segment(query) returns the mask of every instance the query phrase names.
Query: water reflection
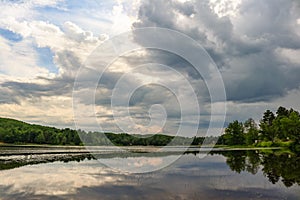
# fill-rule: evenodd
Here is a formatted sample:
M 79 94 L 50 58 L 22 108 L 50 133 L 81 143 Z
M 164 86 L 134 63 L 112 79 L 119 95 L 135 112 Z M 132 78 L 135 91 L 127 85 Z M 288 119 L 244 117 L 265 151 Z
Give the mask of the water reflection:
M 0 170 L 0 199 L 276 199 L 299 199 L 300 190 L 299 186 L 300 168 L 299 155 L 286 152 L 274 151 L 265 152 L 253 151 L 220 151 L 212 152 L 203 159 L 199 159 L 199 151 L 188 151 L 177 161 L 172 165 L 160 171 L 144 174 L 130 174 L 118 172 L 104 166 L 87 154 L 75 155 L 68 157 L 64 155 L 50 155 L 38 158 L 44 163 L 37 163 L 23 162 L 23 166 L 6 170 Z M 140 163 L 131 163 L 136 165 L 148 164 L 152 165 L 160 162 L 160 157 L 173 156 L 174 152 L 154 153 L 149 154 L 141 153 L 135 155 L 140 159 Z M 133 158 L 117 153 L 102 154 L 103 159 L 119 158 L 128 160 Z M 5 162 L 1 161 L 0 166 L 7 169 L 8 157 Z M 33 158 L 27 158 L 28 161 Z
M 277 151 L 266 152 L 252 151 L 230 151 L 226 152 L 217 152 L 215 153 L 220 154 L 226 157 L 226 163 L 230 168 L 233 171 L 240 173 L 243 171 L 246 171 L 252 174 L 256 174 L 261 166 L 262 168 L 262 172 L 268 179 L 271 183 L 275 184 L 281 180 L 283 184 L 287 187 L 291 187 L 295 184 L 300 185 L 300 155 L 292 153 Z

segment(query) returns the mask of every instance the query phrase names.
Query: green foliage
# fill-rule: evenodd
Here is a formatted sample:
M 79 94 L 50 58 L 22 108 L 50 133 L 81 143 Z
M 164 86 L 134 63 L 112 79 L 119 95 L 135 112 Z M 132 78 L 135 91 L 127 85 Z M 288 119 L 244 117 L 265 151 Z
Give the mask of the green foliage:
M 39 144 L 41 144 L 45 143 L 45 137 L 43 132 L 40 132 L 35 139 L 35 142 Z
M 38 125 L 34 125 L 23 122 L 16 120 L 4 118 L 0 118 L 0 142 L 9 143 L 25 144 L 28 143 L 44 144 L 59 145 L 80 145 L 81 143 L 80 139 L 77 133 L 77 131 L 66 128 L 67 129 L 58 129 L 53 127 L 49 127 Z
M 225 131 L 225 134 L 220 137 L 218 144 L 225 145 L 242 145 L 264 147 L 289 147 L 295 151 L 300 152 L 300 113 L 292 109 L 289 110 L 283 107 L 279 107 L 275 115 L 272 111 L 268 110 L 264 111 L 263 118 L 260 120 L 259 129 L 252 117 L 243 123 L 236 121 L 229 124 Z
M 124 133 L 119 134 L 109 133 L 105 133 L 105 135 L 114 145 L 125 146 L 131 145 L 136 146 L 148 146 L 148 145 L 152 146 L 156 146 L 177 145 L 188 145 L 192 144 L 193 145 L 197 145 L 202 144 L 205 138 L 201 137 L 194 137 L 193 139 L 189 138 L 181 137 L 176 137 L 167 135 L 157 134 L 151 136 L 147 135 L 132 135 Z
M 226 163 L 230 168 L 233 171 L 240 173 L 245 170 L 246 166 L 245 165 L 245 157 L 246 159 L 245 151 L 232 151 L 234 152 L 229 152 L 225 153 L 225 154 L 227 158 Z
M 288 117 L 285 117 L 280 120 L 281 129 L 284 131 L 285 136 L 286 136 L 298 142 L 300 141 L 300 118 L 298 113 L 296 112 L 291 112 Z
M 0 118 L 0 142 L 8 143 L 23 144 L 33 143 L 38 144 L 65 145 L 82 145 L 83 143 L 86 145 L 107 145 L 130 146 L 132 145 L 141 146 L 151 145 L 156 146 L 177 145 L 200 145 L 204 141 L 204 137 L 198 137 L 190 138 L 169 136 L 167 135 L 157 134 L 152 136 L 148 135 L 132 135 L 124 133 L 118 134 L 110 133 L 88 132 L 81 130 L 76 131 L 68 128 L 62 129 L 58 129 L 53 127 L 49 127 L 37 125 L 34 125 L 11 119 Z M 217 140 L 214 137 L 210 140 Z
M 245 142 L 247 145 L 251 145 L 255 143 L 258 139 L 259 133 L 259 129 L 258 131 L 257 125 L 253 119 L 251 118 L 249 118 L 249 119 L 245 121 L 244 126 Z
M 269 110 L 268 110 L 264 113 L 263 118 L 260 123 L 261 132 L 262 138 L 263 139 L 267 141 L 271 141 L 274 142 L 276 137 L 276 132 L 273 125 L 273 121 L 275 120 L 275 115 Z
M 286 142 L 281 141 L 277 141 L 277 143 L 276 141 L 274 145 L 280 147 L 290 147 L 293 143 L 293 141 L 284 141 Z
M 244 131 L 243 125 L 242 123 L 235 120 L 234 122 L 230 123 L 229 124 L 227 128 L 225 129 L 225 133 L 224 138 L 225 144 L 230 145 L 241 145 L 245 144 Z
M 257 147 L 272 147 L 273 143 L 272 141 L 261 141 L 263 142 L 259 142 L 257 145 Z
M 292 109 L 289 110 L 283 107 L 279 107 L 275 114 L 269 110 L 265 111 L 259 125 L 256 124 L 254 120 L 250 118 L 243 123 L 236 120 L 230 123 L 226 129 L 224 134 L 218 138 L 212 137 L 211 138 L 197 137 L 191 138 L 181 137 L 177 137 L 159 134 L 153 135 L 132 135 L 125 133 L 118 134 L 110 133 L 88 132 L 80 130 L 76 131 L 68 128 L 62 129 L 37 125 L 34 125 L 12 119 L 0 118 L 0 142 L 21 144 L 32 143 L 58 145 L 82 145 L 83 143 L 87 145 L 107 145 L 130 146 L 130 145 L 141 146 L 151 145 L 155 146 L 178 145 L 201 145 L 205 138 L 207 145 L 209 140 L 214 144 L 218 140 L 217 145 L 251 146 L 268 147 L 274 146 L 289 147 L 294 151 L 300 152 L 300 113 Z
M 274 184 L 280 181 L 287 187 L 291 187 L 295 184 L 300 185 L 300 156 L 296 154 L 292 154 L 288 152 L 272 151 L 267 152 L 249 151 L 224 151 L 222 152 L 218 152 L 218 154 L 221 154 L 226 157 L 226 162 L 230 169 L 238 173 L 245 171 L 250 173 L 255 174 L 260 170 L 260 165 L 264 176 L 267 177 L 270 182 Z

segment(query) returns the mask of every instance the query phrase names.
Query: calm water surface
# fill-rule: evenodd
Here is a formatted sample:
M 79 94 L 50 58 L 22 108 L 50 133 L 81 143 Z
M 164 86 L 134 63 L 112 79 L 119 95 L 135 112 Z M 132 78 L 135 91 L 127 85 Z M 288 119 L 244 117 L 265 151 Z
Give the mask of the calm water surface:
M 133 174 L 117 171 L 104 166 L 82 149 L 50 149 L 2 148 L 0 150 L 0 199 L 268 199 L 272 200 L 293 199 L 300 199 L 300 157 L 294 154 L 277 151 L 260 152 L 256 151 L 217 151 L 207 155 L 204 159 L 199 159 L 199 153 L 195 151 L 186 152 L 181 158 L 171 165 L 159 171 L 143 174 Z M 176 151 L 171 151 L 164 154 L 137 154 L 141 160 L 147 160 L 148 165 L 154 165 L 165 157 L 176 156 Z M 129 155 L 123 155 L 117 152 L 107 152 L 103 156 L 104 160 L 116 158 L 125 160 L 132 159 Z M 34 152 L 41 152 L 35 155 Z

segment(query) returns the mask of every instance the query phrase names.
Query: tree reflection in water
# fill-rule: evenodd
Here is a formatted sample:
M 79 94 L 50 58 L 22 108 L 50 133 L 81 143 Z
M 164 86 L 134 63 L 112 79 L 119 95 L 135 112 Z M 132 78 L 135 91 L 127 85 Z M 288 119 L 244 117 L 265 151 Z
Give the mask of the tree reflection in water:
M 243 150 L 235 150 L 231 151 L 214 151 L 209 154 L 212 155 L 223 155 L 226 159 L 226 163 L 232 171 L 239 173 L 244 172 L 250 173 L 254 175 L 258 173 L 260 168 L 266 178 L 272 183 L 275 184 L 281 181 L 286 187 L 290 187 L 296 184 L 300 185 L 300 153 L 283 152 L 279 150 L 260 151 L 256 150 L 251 150 L 247 151 Z M 64 162 L 74 161 L 81 162 L 81 161 L 95 159 L 91 154 L 85 153 L 87 154 L 81 154 L 75 155 L 69 154 L 55 155 L 39 156 L 33 157 L 29 159 L 25 158 L 21 159 L 0 159 L 0 170 L 6 170 L 28 165 L 32 165 L 59 161 Z M 176 154 L 180 154 L 183 152 L 171 152 L 155 153 L 138 153 L 134 155 L 137 157 L 141 156 L 146 157 L 162 157 Z M 110 154 L 103 154 L 102 157 L 107 159 L 116 157 L 125 159 L 133 155 L 132 154 L 116 153 Z M 197 155 L 200 151 L 188 151 L 183 154 L 192 154 Z
M 296 184 L 300 185 L 300 155 L 298 154 L 285 152 L 275 151 L 266 152 L 252 151 L 237 151 L 226 151 L 214 152 L 211 154 L 218 154 L 222 155 L 226 158 L 226 162 L 230 169 L 235 172 L 240 173 L 244 171 L 254 174 L 258 173 L 260 166 L 263 173 L 268 179 L 271 183 L 275 184 L 281 180 L 286 187 L 290 187 Z

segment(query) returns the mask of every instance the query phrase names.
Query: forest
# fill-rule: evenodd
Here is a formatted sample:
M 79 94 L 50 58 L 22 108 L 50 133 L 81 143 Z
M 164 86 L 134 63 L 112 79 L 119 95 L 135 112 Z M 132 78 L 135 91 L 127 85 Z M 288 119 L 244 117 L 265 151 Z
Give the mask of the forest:
M 233 146 L 237 145 L 244 146 L 249 146 L 274 147 L 278 146 L 285 147 L 289 147 L 295 150 L 300 151 L 300 117 L 299 112 L 293 109 L 287 109 L 283 107 L 279 107 L 275 113 L 267 109 L 263 114 L 262 118 L 258 124 L 251 118 L 250 118 L 244 122 L 240 122 L 236 120 L 230 123 L 225 130 L 225 133 L 218 139 L 218 144 Z
M 149 146 L 184 145 L 201 145 L 205 139 L 218 144 L 216 145 L 236 146 L 259 147 L 288 147 L 293 150 L 300 151 L 300 116 L 299 112 L 293 109 L 287 109 L 283 107 L 279 107 L 275 113 L 269 110 L 264 111 L 261 119 L 258 124 L 251 118 L 243 122 L 236 120 L 229 123 L 225 130 L 224 134 L 219 137 L 195 137 L 191 138 L 185 137 L 176 137 L 168 135 L 159 134 L 151 135 L 134 135 L 126 133 L 111 133 L 89 132 L 82 130 L 73 130 L 69 128 L 62 129 L 26 123 L 21 121 L 5 118 L 0 118 L 0 142 L 14 144 L 37 144 L 60 145 L 108 145 L 129 146 L 133 145 L 138 146 Z
M 61 129 L 33 124 L 29 124 L 24 122 L 12 119 L 4 118 L 0 118 L 0 142 L 4 143 L 13 144 L 36 144 L 59 145 L 107 145 L 130 146 L 130 145 L 149 146 L 182 145 L 199 144 L 203 142 L 204 138 L 200 138 L 177 137 L 166 135 L 159 134 L 151 135 L 133 135 L 125 133 L 120 133 L 118 134 L 114 133 L 88 132 L 81 130 L 73 130 L 69 128 Z
M 18 144 L 40 144 L 63 145 L 80 145 L 81 141 L 79 136 L 76 131 L 68 128 L 62 129 L 32 124 L 30 124 L 20 121 L 12 119 L 4 118 L 0 118 L 0 142 Z

